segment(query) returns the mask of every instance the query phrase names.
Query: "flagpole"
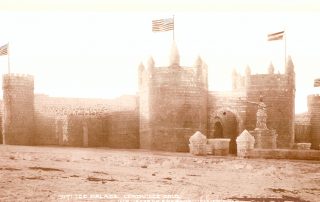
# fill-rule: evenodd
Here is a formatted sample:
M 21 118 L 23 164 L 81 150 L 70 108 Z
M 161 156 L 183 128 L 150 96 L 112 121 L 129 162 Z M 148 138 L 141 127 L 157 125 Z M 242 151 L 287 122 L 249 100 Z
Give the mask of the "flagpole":
M 286 54 L 287 50 L 285 49 L 287 49 L 286 45 L 287 47 L 286 43 L 288 42 L 286 42 L 287 38 L 287 33 L 285 28 L 284 30 L 284 47 L 285 45 L 284 50 L 284 66 L 285 64 L 284 68 L 286 68 L 286 58 L 287 52 Z
M 8 55 L 7 53 L 8 59 L 8 74 L 10 74 L 10 52 L 9 48 L 10 50 L 9 46 L 9 42 L 8 44 L 8 48 L 7 46 Z
M 173 42 L 175 39 L 175 35 L 174 30 L 175 26 L 174 15 L 173 16 Z

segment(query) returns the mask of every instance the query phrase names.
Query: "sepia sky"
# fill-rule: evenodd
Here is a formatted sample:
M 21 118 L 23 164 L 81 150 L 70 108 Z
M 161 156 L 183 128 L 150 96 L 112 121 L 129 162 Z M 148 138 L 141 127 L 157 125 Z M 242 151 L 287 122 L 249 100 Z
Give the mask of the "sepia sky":
M 287 35 L 287 54 L 292 56 L 296 73 L 296 112 L 302 112 L 307 110 L 306 99 L 307 94 L 320 93 L 320 89 L 313 88 L 313 79 L 320 77 L 320 4 L 315 1 L 264 1 L 198 1 L 172 1 L 167 0 L 155 1 L 140 0 L 136 1 L 68 0 L 61 1 L 37 0 L 22 1 L 18 3 L 9 1 L 0 1 L 0 45 L 10 42 L 10 62 L 11 72 L 31 74 L 35 76 L 35 92 L 47 94 L 53 96 L 111 98 L 126 94 L 134 94 L 138 91 L 137 78 L 137 67 L 141 61 L 145 62 L 148 57 L 152 55 L 157 66 L 164 66 L 168 65 L 169 50 L 172 43 L 172 32 L 152 33 L 151 28 L 152 20 L 175 16 L 175 40 L 179 49 L 181 58 L 180 64 L 184 66 L 191 66 L 199 54 L 209 66 L 209 89 L 214 90 L 231 90 L 231 74 L 233 67 L 243 74 L 246 66 L 250 66 L 253 74 L 266 73 L 271 60 L 275 67 L 275 72 L 284 73 L 284 41 L 267 42 L 267 34 L 285 30 Z M 7 56 L 0 56 L 0 74 L 7 73 Z

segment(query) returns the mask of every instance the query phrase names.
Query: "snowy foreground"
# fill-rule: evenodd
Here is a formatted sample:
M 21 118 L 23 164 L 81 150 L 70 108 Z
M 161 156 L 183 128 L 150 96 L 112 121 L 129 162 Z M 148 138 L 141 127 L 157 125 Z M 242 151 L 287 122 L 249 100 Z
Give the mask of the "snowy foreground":
M 320 197 L 320 161 L 265 160 L 261 159 L 240 159 L 236 157 L 216 157 L 212 156 L 200 157 L 193 156 L 187 153 L 175 153 L 138 150 L 121 150 L 102 148 L 37 147 L 17 146 L 10 146 L 0 145 L 0 201 L 113 201 L 166 202 L 191 201 L 318 201 Z

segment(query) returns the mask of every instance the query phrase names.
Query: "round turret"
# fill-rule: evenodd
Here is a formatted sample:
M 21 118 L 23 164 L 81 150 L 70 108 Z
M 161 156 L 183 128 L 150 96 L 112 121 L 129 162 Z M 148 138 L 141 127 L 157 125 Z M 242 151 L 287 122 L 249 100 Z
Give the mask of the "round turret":
M 270 64 L 268 68 L 268 74 L 274 74 L 274 69 L 275 69 L 271 61 Z
M 195 62 L 194 67 L 201 67 L 203 63 L 203 62 L 200 56 L 198 56 Z
M 139 64 L 139 72 L 143 72 L 144 70 L 144 66 L 142 62 Z
M 245 74 L 246 76 L 250 76 L 251 74 L 251 69 L 249 65 L 247 65 L 245 70 Z
M 286 59 L 286 64 L 285 73 L 288 74 L 293 74 L 294 72 L 294 67 L 293 62 L 291 56 L 288 56 L 287 61 Z
M 150 56 L 147 62 L 147 67 L 149 70 L 154 68 L 155 67 L 155 63 L 153 58 L 154 57 Z
M 141 86 L 142 80 L 142 75 L 145 68 L 142 62 L 141 62 L 138 68 L 138 74 L 139 86 Z

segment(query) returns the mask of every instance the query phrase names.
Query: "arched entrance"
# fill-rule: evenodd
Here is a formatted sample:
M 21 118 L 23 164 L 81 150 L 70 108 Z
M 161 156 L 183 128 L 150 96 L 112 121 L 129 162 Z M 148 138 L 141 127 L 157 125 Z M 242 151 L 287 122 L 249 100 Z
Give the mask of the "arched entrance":
M 210 117 L 208 129 L 208 138 L 230 138 L 230 142 L 229 151 L 231 154 L 235 154 L 237 150 L 236 143 L 236 137 L 238 136 L 239 132 L 239 123 L 238 118 L 235 113 L 228 109 L 220 109 L 211 114 Z
M 216 122 L 214 125 L 213 138 L 223 138 L 223 129 L 222 125 L 220 121 Z

